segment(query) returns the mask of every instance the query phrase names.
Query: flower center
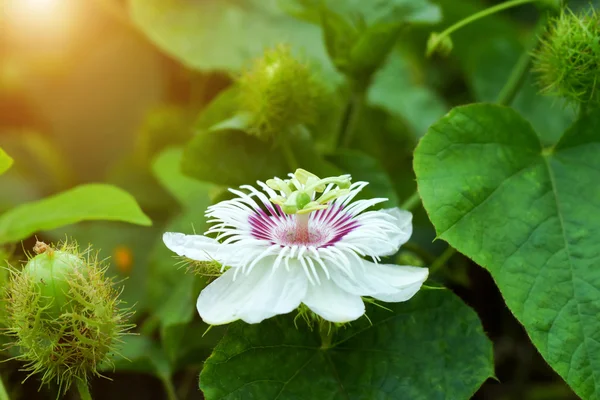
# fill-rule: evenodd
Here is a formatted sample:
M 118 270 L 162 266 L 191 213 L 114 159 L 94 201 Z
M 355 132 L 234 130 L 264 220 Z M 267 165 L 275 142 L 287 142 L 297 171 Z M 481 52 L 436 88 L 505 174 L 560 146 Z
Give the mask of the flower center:
M 333 245 L 353 230 L 360 224 L 340 207 L 333 206 L 323 210 L 319 210 L 312 213 L 288 215 L 281 213 L 281 215 L 269 215 L 263 212 L 252 215 L 249 220 L 252 234 L 255 238 L 268 241 L 272 244 L 277 244 L 283 247 L 302 246 L 321 248 Z

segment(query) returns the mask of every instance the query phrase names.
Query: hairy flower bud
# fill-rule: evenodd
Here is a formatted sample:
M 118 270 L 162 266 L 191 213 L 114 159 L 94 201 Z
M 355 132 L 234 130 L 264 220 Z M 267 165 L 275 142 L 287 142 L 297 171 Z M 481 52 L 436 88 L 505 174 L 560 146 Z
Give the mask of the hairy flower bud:
M 243 74 L 239 80 L 241 108 L 252 115 L 249 133 L 264 139 L 274 137 L 289 128 L 301 124 L 310 124 L 316 121 L 319 115 L 319 105 L 325 92 L 323 85 L 319 82 L 307 64 L 301 62 L 293 57 L 288 47 L 280 46 L 274 49 L 266 51 L 263 57 L 257 60 L 252 67 Z
M 12 345 L 18 348 L 21 354 L 15 358 L 26 362 L 26 368 L 31 374 L 42 373 L 42 383 L 57 382 L 62 392 L 66 392 L 75 379 L 85 383 L 91 374 L 98 374 L 97 369 L 100 363 L 110 362 L 110 356 L 122 335 L 132 326 L 124 324 L 130 313 L 119 308 L 118 292 L 113 288 L 113 282 L 105 277 L 106 268 L 99 264 L 96 256 L 89 251 L 80 254 L 76 245 L 64 244 L 58 250 L 38 241 L 34 250 L 36 254 L 22 270 L 12 269 L 6 292 L 6 322 L 8 334 L 14 338 Z
M 542 92 L 551 95 L 563 97 L 574 105 L 585 103 L 597 106 L 600 102 L 600 20 L 598 14 L 591 8 L 576 15 L 569 9 L 563 10 L 559 16 L 551 22 L 538 50 L 534 54 L 534 69 L 538 74 L 539 83 L 542 88 Z

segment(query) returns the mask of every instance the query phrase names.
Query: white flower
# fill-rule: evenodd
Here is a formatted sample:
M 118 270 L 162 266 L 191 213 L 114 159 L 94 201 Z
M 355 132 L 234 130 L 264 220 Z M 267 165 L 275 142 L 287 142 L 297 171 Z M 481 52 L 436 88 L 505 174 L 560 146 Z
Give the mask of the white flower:
M 275 315 L 288 313 L 298 308 L 302 303 L 324 319 L 333 322 L 346 322 L 355 320 L 364 314 L 365 306 L 361 296 L 368 296 L 384 302 L 399 302 L 408 300 L 418 291 L 429 274 L 426 268 L 380 264 L 380 257 L 394 255 L 412 234 L 412 213 L 397 208 L 375 211 L 365 210 L 388 199 L 352 200 L 368 183 L 362 182 L 350 183 L 350 176 L 322 179 L 299 169 L 289 181 L 271 180 L 266 183 L 257 182 L 263 191 L 247 185 L 238 190 L 230 189 L 238 197 L 209 207 L 206 214 L 213 226 L 205 233 L 218 238 L 178 233 L 164 233 L 163 240 L 167 247 L 179 255 L 198 261 L 216 260 L 228 269 L 201 292 L 197 301 L 198 312 L 206 323 L 214 325 L 224 324 L 240 319 L 248 323 L 258 323 Z

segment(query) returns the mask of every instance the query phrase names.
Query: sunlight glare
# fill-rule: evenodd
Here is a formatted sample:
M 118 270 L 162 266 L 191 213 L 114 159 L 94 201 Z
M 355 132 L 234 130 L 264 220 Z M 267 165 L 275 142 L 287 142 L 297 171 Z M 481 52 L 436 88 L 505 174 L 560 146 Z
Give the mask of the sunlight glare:
M 74 20 L 73 10 L 74 12 L 73 2 L 69 0 L 7 0 L 8 4 L 6 7 L 6 15 L 8 31 L 9 36 L 13 41 L 20 42 L 38 43 L 40 45 L 55 42 L 63 42 L 67 37 L 71 31 Z

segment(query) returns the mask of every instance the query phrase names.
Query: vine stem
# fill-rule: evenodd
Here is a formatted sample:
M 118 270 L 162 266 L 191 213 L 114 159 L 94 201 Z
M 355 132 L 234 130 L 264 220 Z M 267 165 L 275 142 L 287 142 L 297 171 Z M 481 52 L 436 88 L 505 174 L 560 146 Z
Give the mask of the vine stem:
M 457 251 L 453 247 L 449 245 L 440 256 L 435 259 L 431 264 L 429 268 L 429 273 L 432 274 L 434 273 L 448 262 Z
M 510 8 L 529 3 L 532 3 L 541 0 L 511 0 L 496 5 L 471 15 L 468 17 L 459 21 L 446 29 L 438 35 L 434 48 L 446 37 L 452 33 L 469 24 L 479 19 Z
M 413 210 L 420 205 L 421 199 L 417 190 L 415 190 L 415 192 L 407 199 L 400 205 L 400 208 L 406 210 L 411 211 Z
M 76 386 L 79 393 L 80 397 L 81 400 L 92 400 L 92 398 L 87 382 L 79 379 L 77 379 L 76 382 Z
M 532 52 L 538 44 L 540 35 L 545 29 L 548 18 L 543 15 L 538 21 L 534 30 L 533 37 L 523 53 L 521 55 L 512 70 L 507 81 L 501 90 L 496 100 L 496 103 L 502 105 L 510 105 L 518 93 L 525 80 L 531 64 Z
M 0 378 L 0 400 L 10 400 L 10 398 L 6 389 L 3 381 L 1 377 Z

